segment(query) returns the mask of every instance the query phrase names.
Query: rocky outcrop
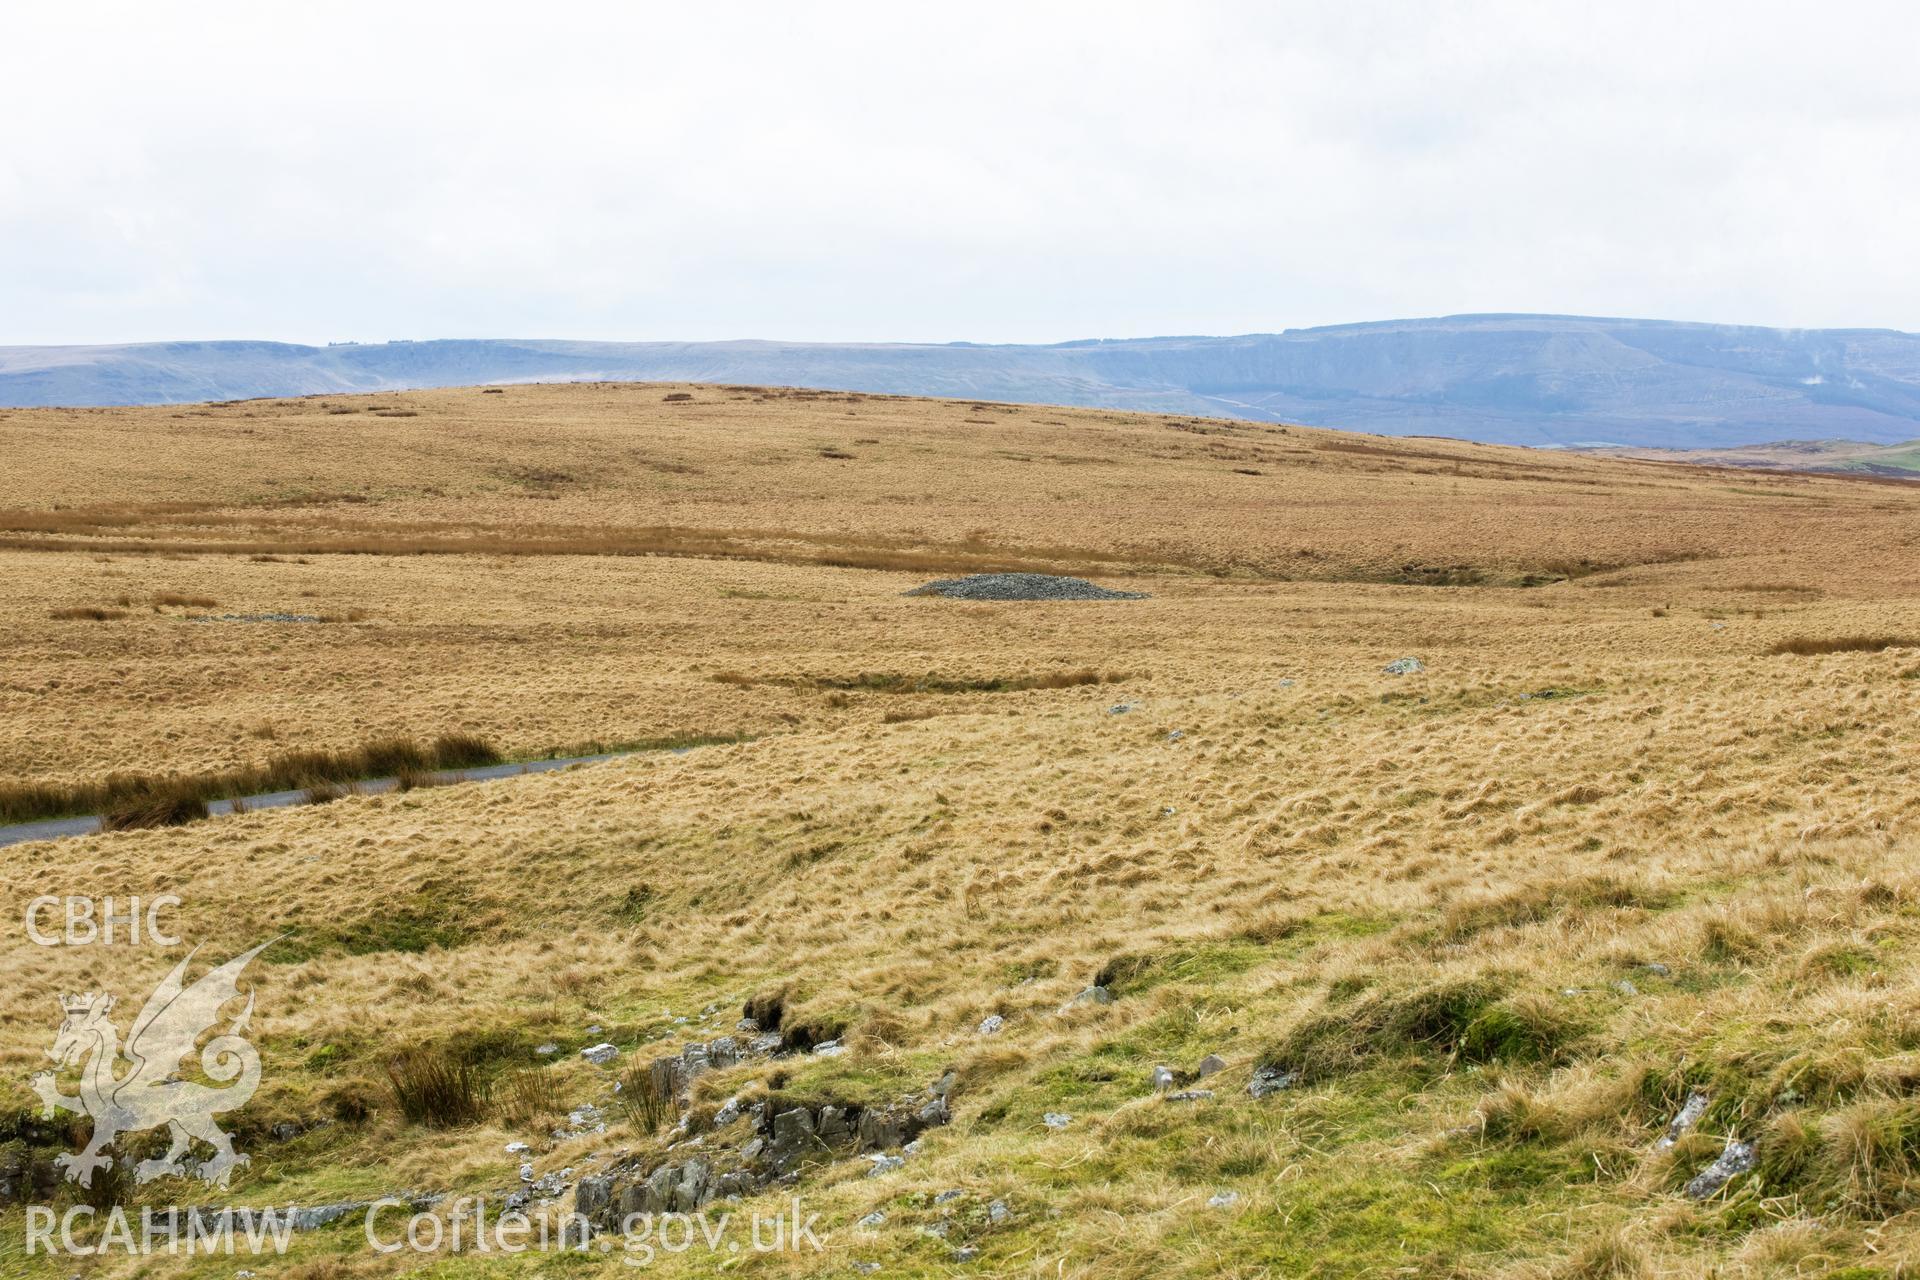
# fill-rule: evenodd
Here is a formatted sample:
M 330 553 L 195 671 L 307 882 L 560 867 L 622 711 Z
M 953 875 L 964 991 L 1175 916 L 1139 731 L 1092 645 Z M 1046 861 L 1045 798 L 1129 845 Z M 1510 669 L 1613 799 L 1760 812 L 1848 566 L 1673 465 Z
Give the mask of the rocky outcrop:
M 883 1153 L 904 1147 L 927 1129 L 948 1123 L 952 1115 L 945 1095 L 932 1092 L 885 1106 L 832 1102 L 801 1102 L 772 1098 L 736 1109 L 735 1127 L 746 1121 L 745 1131 L 724 1143 L 709 1142 L 705 1136 L 690 1138 L 655 1156 L 638 1158 L 600 1175 L 581 1178 L 576 1193 L 576 1210 L 597 1227 L 612 1230 L 631 1214 L 690 1213 L 712 1201 L 751 1194 L 779 1181 L 794 1181 L 807 1163 L 865 1153 Z

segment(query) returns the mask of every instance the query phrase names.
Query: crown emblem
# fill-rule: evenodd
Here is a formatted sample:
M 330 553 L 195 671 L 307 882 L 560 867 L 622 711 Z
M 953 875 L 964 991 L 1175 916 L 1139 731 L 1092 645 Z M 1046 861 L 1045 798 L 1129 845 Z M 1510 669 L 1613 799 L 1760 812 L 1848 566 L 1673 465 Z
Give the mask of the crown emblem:
M 84 1013 L 91 1011 L 99 997 L 93 991 L 84 994 L 59 997 L 62 1009 L 69 1014 Z

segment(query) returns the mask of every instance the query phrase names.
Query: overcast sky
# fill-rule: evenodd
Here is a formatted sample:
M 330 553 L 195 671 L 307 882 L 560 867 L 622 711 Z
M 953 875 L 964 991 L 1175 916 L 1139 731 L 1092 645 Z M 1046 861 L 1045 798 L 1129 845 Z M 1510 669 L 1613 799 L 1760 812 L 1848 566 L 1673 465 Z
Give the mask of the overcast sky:
M 1920 329 L 1920 7 L 1908 0 L 1788 5 L 1764 0 L 1081 4 L 676 5 L 629 3 L 75 3 L 0 7 L 0 344 L 248 337 L 301 341 L 450 336 L 1048 341 L 1082 337 L 1239 332 L 1462 311 L 1525 310 L 1756 323 Z

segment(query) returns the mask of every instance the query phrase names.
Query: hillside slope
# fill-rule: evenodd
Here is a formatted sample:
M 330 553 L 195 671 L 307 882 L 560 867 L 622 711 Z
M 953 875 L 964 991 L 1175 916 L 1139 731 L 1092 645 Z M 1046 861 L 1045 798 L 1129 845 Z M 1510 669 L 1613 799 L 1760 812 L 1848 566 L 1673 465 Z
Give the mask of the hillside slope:
M 736 342 L 683 343 L 463 340 L 313 347 L 257 342 L 185 342 L 106 347 L 0 348 L 0 405 L 138 404 L 504 382 L 612 379 L 768 384 L 1231 416 L 1397 434 L 1428 434 L 1530 445 L 1600 443 L 1689 449 L 1821 436 L 1888 444 L 1920 436 L 1920 337 L 1886 330 L 1795 330 L 1573 317 L 1492 315 L 1384 322 L 1234 337 L 1185 337 L 1020 346 Z

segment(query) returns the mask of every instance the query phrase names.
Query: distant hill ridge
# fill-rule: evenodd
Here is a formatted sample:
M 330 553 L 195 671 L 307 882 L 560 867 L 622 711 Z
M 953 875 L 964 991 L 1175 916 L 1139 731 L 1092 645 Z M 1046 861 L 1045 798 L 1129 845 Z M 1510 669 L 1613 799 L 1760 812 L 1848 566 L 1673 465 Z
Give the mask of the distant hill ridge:
M 1049 345 L 730 342 L 610 342 L 474 339 L 312 346 L 256 341 L 173 342 L 108 346 L 0 347 L 0 406 L 145 404 L 505 382 L 592 380 L 658 380 L 766 384 L 1229 416 L 1399 434 L 1434 434 L 1513 444 L 1709 448 L 1787 440 L 1842 439 L 1885 445 L 1920 438 L 1920 335 L 1885 329 L 1790 330 L 1663 321 L 1539 315 L 1472 315 L 1344 325 L 1255 335 L 1076 341 Z

